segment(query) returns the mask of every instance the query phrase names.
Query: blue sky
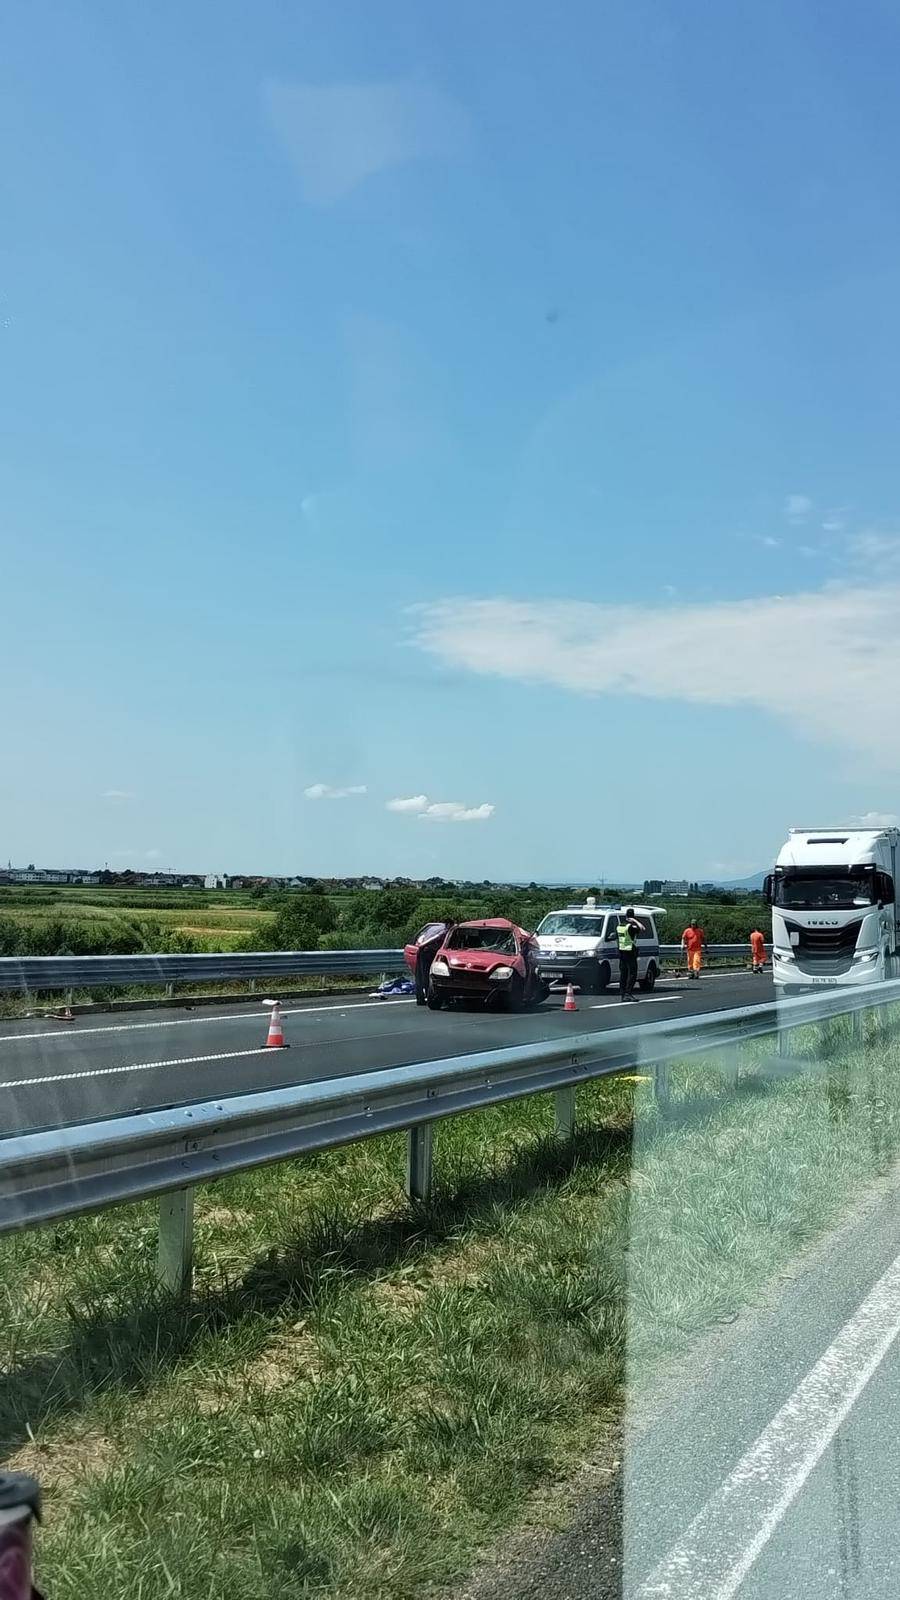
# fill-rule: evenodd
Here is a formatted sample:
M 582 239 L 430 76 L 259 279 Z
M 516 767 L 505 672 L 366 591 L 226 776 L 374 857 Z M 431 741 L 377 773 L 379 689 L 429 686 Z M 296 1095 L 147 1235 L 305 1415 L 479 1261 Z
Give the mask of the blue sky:
M 5 164 L 0 299 L 4 722 L 0 762 L 0 859 L 64 864 L 543 878 L 742 875 L 768 863 L 789 826 L 897 812 L 900 745 L 891 708 L 900 660 L 900 425 L 897 14 L 885 4 L 825 8 L 782 0 L 746 8 L 667 3 L 425 7 L 417 0 L 370 3 L 14 4 L 6 12 L 0 107 Z

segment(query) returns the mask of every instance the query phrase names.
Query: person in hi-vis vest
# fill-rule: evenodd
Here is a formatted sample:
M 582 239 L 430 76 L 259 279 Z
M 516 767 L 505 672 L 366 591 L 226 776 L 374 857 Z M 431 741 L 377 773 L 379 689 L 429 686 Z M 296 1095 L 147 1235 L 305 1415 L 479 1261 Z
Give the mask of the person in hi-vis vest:
M 688 966 L 688 976 L 693 979 L 699 979 L 702 963 L 703 954 L 706 944 L 706 935 L 702 927 L 698 925 L 696 919 L 692 919 L 689 925 L 682 934 L 682 946 L 686 954 Z
M 619 999 L 637 1001 L 638 997 L 634 992 L 638 974 L 638 954 L 636 944 L 637 936 L 645 931 L 644 926 L 635 916 L 633 908 L 628 908 L 619 916 L 616 926 L 616 938 L 618 950 L 619 972 Z

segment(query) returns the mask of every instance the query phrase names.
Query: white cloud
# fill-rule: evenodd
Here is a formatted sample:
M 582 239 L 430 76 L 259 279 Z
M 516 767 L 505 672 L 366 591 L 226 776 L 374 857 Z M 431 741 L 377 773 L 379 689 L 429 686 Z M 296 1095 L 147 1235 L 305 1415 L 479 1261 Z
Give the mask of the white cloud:
M 377 83 L 317 85 L 270 81 L 263 88 L 264 107 L 268 120 L 283 143 L 297 173 L 303 197 L 312 204 L 329 205 L 343 198 L 364 180 L 384 170 L 420 159 L 452 157 L 465 148 L 471 132 L 467 111 L 444 92 L 424 82 L 401 81 Z
M 772 549 L 780 547 L 782 541 L 771 536 L 764 536 L 759 540 L 763 547 Z
M 793 493 L 787 496 L 784 505 L 784 514 L 791 523 L 800 523 L 806 519 L 813 508 L 813 500 L 805 494 Z
M 367 785 L 355 785 L 343 787 L 335 787 L 321 783 L 316 783 L 304 789 L 304 794 L 306 798 L 313 801 L 324 800 L 338 800 L 352 796 L 363 795 L 367 793 Z
M 430 802 L 426 795 L 422 794 L 406 798 L 399 798 L 388 801 L 386 805 L 388 810 L 400 813 L 414 814 L 426 821 L 443 823 L 447 822 L 462 823 L 487 820 L 493 815 L 495 808 L 493 804 L 483 803 L 477 806 L 467 807 L 463 802 Z
M 822 521 L 821 527 L 824 532 L 831 533 L 839 532 L 843 530 L 844 524 L 839 518 L 829 517 Z
M 162 858 L 162 852 L 160 849 L 152 848 L 145 851 L 145 858 L 149 860 L 157 860 Z
M 122 802 L 134 799 L 135 797 L 134 792 L 120 789 L 110 789 L 103 792 L 101 796 L 102 799 L 113 802 Z
M 900 568 L 900 534 L 876 529 L 869 529 L 858 533 L 849 540 L 847 548 L 852 561 L 864 568 L 875 569 L 881 573 L 895 576 Z
M 864 828 L 876 829 L 900 826 L 900 816 L 893 813 L 874 811 L 870 811 L 863 814 L 856 816 L 851 819 L 852 824 Z
M 528 684 L 545 684 L 587 695 L 603 693 L 708 705 L 762 709 L 781 717 L 798 735 L 865 753 L 886 768 L 900 770 L 900 738 L 893 738 L 884 714 L 884 688 L 900 676 L 900 585 L 846 587 L 832 585 L 810 593 L 688 605 L 605 605 L 570 601 L 448 600 L 416 609 L 418 645 L 445 665 Z
M 487 820 L 493 815 L 495 808 L 493 804 L 485 803 L 472 807 L 467 807 L 459 802 L 438 802 L 429 805 L 422 815 L 423 820 L 435 822 L 466 823 Z

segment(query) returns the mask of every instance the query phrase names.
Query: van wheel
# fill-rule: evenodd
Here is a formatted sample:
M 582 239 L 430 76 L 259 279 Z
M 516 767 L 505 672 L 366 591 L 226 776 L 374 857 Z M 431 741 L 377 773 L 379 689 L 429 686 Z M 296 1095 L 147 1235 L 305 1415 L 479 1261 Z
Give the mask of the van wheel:
M 642 991 L 649 992 L 654 989 L 658 973 L 658 969 L 654 963 L 650 961 L 645 977 L 641 980 L 639 985 Z
M 596 993 L 602 993 L 607 989 L 611 979 L 611 968 L 609 962 L 604 961 L 599 964 L 595 985 Z

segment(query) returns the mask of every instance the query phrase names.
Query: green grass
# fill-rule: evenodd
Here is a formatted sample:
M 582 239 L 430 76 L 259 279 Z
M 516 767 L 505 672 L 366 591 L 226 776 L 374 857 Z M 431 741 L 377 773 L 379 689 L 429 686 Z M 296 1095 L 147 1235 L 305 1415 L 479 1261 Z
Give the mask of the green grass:
M 160 1299 L 152 1283 L 156 1219 L 149 1205 L 107 1213 L 0 1242 L 0 1431 L 11 1463 L 36 1470 L 48 1488 L 40 1577 L 54 1600 L 261 1600 L 265 1597 L 406 1597 L 466 1571 L 475 1553 L 521 1514 L 530 1490 L 572 1467 L 620 1412 L 625 1391 L 646 1393 L 656 1371 L 704 1329 L 750 1302 L 900 1150 L 900 1045 L 878 1033 L 857 1049 L 840 1023 L 817 1048 L 818 1070 L 770 1083 L 765 1044 L 748 1047 L 744 1063 L 759 1069 L 733 1094 L 708 1061 L 677 1069 L 669 1117 L 660 1118 L 644 1080 L 614 1080 L 581 1091 L 581 1129 L 571 1151 L 552 1143 L 546 1098 L 442 1124 L 435 1141 L 440 1190 L 427 1210 L 408 1206 L 401 1197 L 402 1141 L 389 1138 L 229 1179 L 197 1196 L 198 1293 L 188 1306 Z

